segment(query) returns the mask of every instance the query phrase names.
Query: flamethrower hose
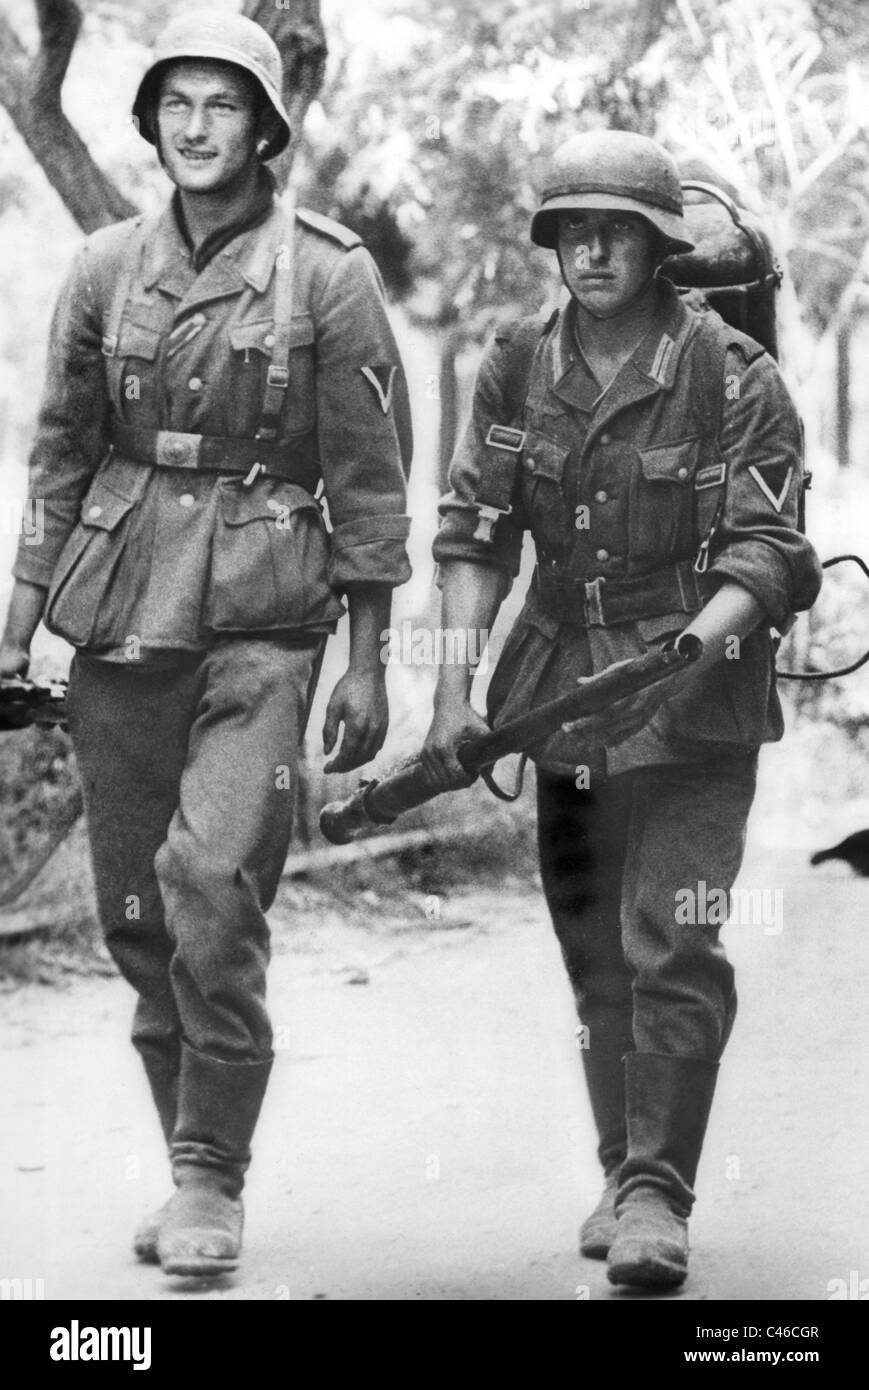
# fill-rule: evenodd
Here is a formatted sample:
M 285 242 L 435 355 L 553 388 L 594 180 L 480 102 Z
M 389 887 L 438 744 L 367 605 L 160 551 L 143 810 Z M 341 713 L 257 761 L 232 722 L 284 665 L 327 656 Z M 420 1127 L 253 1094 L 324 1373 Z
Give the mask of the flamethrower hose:
M 869 660 L 869 649 L 858 660 L 846 666 L 829 670 L 799 672 L 777 669 L 776 673 L 779 678 L 788 680 L 815 681 L 830 680 L 849 675 L 863 667 Z M 869 580 L 869 567 L 861 557 L 853 554 L 847 554 L 831 558 L 824 562 L 822 568 L 827 569 L 841 563 L 850 561 L 858 565 Z

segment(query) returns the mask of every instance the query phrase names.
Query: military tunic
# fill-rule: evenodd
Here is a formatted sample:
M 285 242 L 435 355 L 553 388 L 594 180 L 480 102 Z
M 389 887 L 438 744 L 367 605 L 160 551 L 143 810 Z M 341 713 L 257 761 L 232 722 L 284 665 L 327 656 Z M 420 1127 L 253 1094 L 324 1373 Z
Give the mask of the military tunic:
M 498 521 L 491 543 L 475 538 L 477 516 L 474 500 L 490 425 L 510 423 L 517 405 L 503 398 L 513 329 L 498 335 L 479 371 L 471 422 L 451 467 L 452 492 L 441 502 L 442 525 L 433 547 L 436 560 L 464 559 L 499 568 L 509 584 L 518 571 L 523 530 L 532 531 L 539 568 L 489 687 L 490 712 L 498 723 L 565 690 L 572 681 L 664 641 L 682 629 L 717 584 L 731 579 L 749 590 L 781 629 L 792 613 L 811 606 L 820 585 L 820 568 L 812 547 L 796 526 L 802 475 L 800 423 L 776 365 L 757 345 L 712 314 L 702 317 L 684 305 L 669 282 L 661 281 L 658 320 L 603 394 L 575 342 L 573 309 L 565 309 L 542 341 L 533 361 L 523 419 L 525 438 L 511 515 Z M 781 712 L 772 677 L 773 649 L 767 625 L 742 642 L 739 659 L 723 663 L 657 717 L 653 726 L 606 755 L 610 773 L 644 765 L 697 760 L 716 750 L 745 750 L 783 735 Z M 579 627 L 571 620 L 572 592 L 541 596 L 549 573 L 592 582 L 641 581 L 674 563 L 680 565 L 685 602 L 623 622 Z M 695 596 L 693 569 L 701 538 L 696 523 L 698 501 L 722 461 L 727 469 L 723 502 L 700 598 Z M 550 770 L 570 773 L 593 753 L 575 739 L 556 736 L 536 759 Z M 699 351 L 698 334 L 722 336 L 727 346 L 721 381 L 707 382 L 708 355 Z M 720 434 L 710 438 L 709 396 L 715 389 L 725 395 Z
M 369 581 L 394 586 L 407 580 L 405 487 L 398 433 L 406 418 L 406 387 L 375 264 L 354 234 L 312 214 L 299 213 L 291 245 L 284 210 L 277 199 L 269 219 L 233 240 L 197 274 L 171 207 L 154 221 L 135 219 L 90 236 L 61 293 L 52 328 L 45 394 L 31 460 L 31 493 L 45 502 L 45 539 L 39 547 L 19 547 L 15 575 L 49 588 L 45 625 L 75 645 L 127 663 L 137 648 L 142 661 L 157 651 L 203 649 L 217 633 L 259 630 L 332 630 L 342 611 L 340 595 Z M 266 472 L 251 483 L 189 468 L 147 467 L 108 447 L 111 421 L 135 428 L 252 440 L 257 432 L 275 336 L 275 266 L 281 255 L 293 258 L 293 286 L 288 385 L 280 423 L 288 455 L 311 460 L 322 473 L 331 533 L 311 492 Z M 128 279 L 116 341 L 106 342 L 113 299 Z
M 407 580 L 405 478 L 410 446 L 406 385 L 375 265 L 354 234 L 322 217 L 299 211 L 293 225 L 276 199 L 264 218 L 242 228 L 199 269 L 171 205 L 158 217 L 133 220 L 89 236 L 61 294 L 54 320 L 45 390 L 31 460 L 31 494 L 45 500 L 45 537 L 40 547 L 19 547 L 15 575 L 48 589 L 45 624 L 77 647 L 70 676 L 69 721 L 82 781 L 100 917 L 113 958 L 139 995 L 132 1036 L 150 1074 L 178 1071 L 181 1039 L 205 1057 L 255 1063 L 270 1057 L 272 1033 L 264 999 L 269 937 L 265 914 L 277 891 L 290 837 L 298 754 L 326 639 L 343 611 L 342 596 L 364 585 L 397 585 Z M 277 279 L 281 267 L 293 276 L 286 387 L 265 472 L 255 459 L 279 321 Z M 247 450 L 251 469 L 231 474 L 194 467 L 216 442 L 223 451 Z
M 817 556 L 796 525 L 802 473 L 800 422 L 775 364 L 758 345 L 721 321 L 687 308 L 668 281 L 660 281 L 656 321 L 603 392 L 580 352 L 573 302 L 549 325 L 533 354 L 524 402 L 515 398 L 514 344 L 519 325 L 497 335 L 480 368 L 469 427 L 455 454 L 434 553 L 441 565 L 455 559 L 497 568 L 508 588 L 518 571 L 523 532 L 530 529 L 537 553 L 536 575 L 489 684 L 489 715 L 496 724 L 569 690 L 577 679 L 663 643 L 683 629 L 721 583 L 735 581 L 758 599 L 769 619 L 689 689 L 666 701 L 643 730 L 612 750 L 591 746 L 577 733 L 555 735 L 537 749 L 540 875 L 592 1050 L 618 1060 L 629 1049 L 718 1060 L 736 1013 L 733 975 L 714 925 L 682 925 L 676 918 L 677 893 L 702 881 L 728 894 L 740 865 L 760 743 L 782 735 L 770 623 L 783 630 L 791 614 L 811 605 L 821 582 Z M 489 539 L 480 533 L 478 503 L 494 448 L 519 441 L 504 426 L 522 431 L 509 514 L 499 516 Z M 605 618 L 614 594 L 624 617 Z

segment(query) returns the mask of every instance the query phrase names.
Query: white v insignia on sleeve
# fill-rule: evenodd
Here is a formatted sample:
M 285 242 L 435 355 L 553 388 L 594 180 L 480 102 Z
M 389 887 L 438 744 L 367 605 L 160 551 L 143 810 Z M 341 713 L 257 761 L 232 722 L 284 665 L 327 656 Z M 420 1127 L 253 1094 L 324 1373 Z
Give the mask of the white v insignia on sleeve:
M 359 369 L 375 390 L 381 407 L 384 414 L 388 414 L 391 406 L 393 382 L 397 368 L 395 365 L 390 366 L 384 365 L 363 366 Z
M 757 466 L 751 465 L 747 470 L 764 495 L 774 507 L 777 513 L 781 512 L 789 492 L 794 470 L 793 465 L 789 467 L 782 487 L 778 495 L 774 493 Z

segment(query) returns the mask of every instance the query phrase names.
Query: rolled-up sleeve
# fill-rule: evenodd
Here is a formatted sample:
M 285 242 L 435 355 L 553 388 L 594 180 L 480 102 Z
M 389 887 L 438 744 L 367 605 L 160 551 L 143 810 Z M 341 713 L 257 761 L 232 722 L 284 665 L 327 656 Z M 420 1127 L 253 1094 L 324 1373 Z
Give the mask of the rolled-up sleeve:
M 86 243 L 74 262 L 61 291 L 51 324 L 46 375 L 30 459 L 30 510 L 42 520 L 34 535 L 21 535 L 13 571 L 16 578 L 48 588 L 59 555 L 78 517 L 81 501 L 106 450 L 109 405 L 103 356 L 100 316 L 96 307 L 89 249 Z
M 497 335 L 485 353 L 475 382 L 471 418 L 454 454 L 449 473 L 450 490 L 439 504 L 440 526 L 433 545 L 433 556 L 439 565 L 456 560 L 482 564 L 498 569 L 504 575 L 506 590 L 510 587 L 520 568 L 524 524 L 516 506 L 518 488 L 514 488 L 513 511 L 496 519 L 489 541 L 476 536 L 479 519 L 478 505 L 475 500 L 480 492 L 482 474 L 492 450 L 486 441 L 491 425 L 511 425 L 516 411 L 504 397 L 511 334 L 509 330 Z
M 411 447 L 405 376 L 399 353 L 386 313 L 380 277 L 368 251 L 361 247 L 342 252 L 326 276 L 317 305 L 317 391 L 318 444 L 330 519 L 333 528 L 329 583 L 338 594 L 372 582 L 393 587 L 407 582 L 411 572 L 405 545 L 411 521 L 406 514 L 405 468 L 409 469 Z
M 774 360 L 766 354 L 745 366 L 743 358 L 732 350 L 728 355 L 726 385 L 728 393 L 722 428 L 721 447 L 728 470 L 724 508 L 713 543 L 709 577 L 737 582 L 754 596 L 777 626 L 785 622 L 790 614 L 810 608 L 819 593 L 823 574 L 814 548 L 798 528 L 798 512 L 803 480 L 802 441 L 799 417 Z

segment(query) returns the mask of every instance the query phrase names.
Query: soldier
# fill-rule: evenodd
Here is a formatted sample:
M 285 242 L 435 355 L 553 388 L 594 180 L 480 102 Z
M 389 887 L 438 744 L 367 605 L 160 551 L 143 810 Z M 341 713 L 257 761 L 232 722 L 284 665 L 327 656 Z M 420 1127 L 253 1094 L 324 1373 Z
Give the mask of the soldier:
M 531 239 L 556 251 L 570 301 L 544 328 L 528 320 L 498 333 L 478 372 L 471 422 L 455 456 L 435 549 L 443 592 L 443 625 L 488 631 L 519 567 L 523 530 L 530 528 L 538 557 L 534 579 L 490 683 L 487 711 L 495 724 L 567 691 L 577 679 L 666 642 L 702 645 L 702 656 L 681 680 L 625 700 L 604 719 L 571 725 L 537 750 L 540 863 L 544 890 L 582 1020 L 582 1054 L 605 1177 L 604 1196 L 580 1232 L 582 1254 L 605 1258 L 612 1283 L 652 1287 L 680 1284 L 687 1271 L 687 1217 L 719 1063 L 736 1011 L 733 975 L 715 926 L 686 921 L 685 905 L 703 882 L 728 894 L 740 865 L 760 743 L 783 735 L 770 629 L 813 602 L 821 581 L 817 558 L 796 524 L 802 474 L 800 424 L 775 363 L 757 343 L 710 314 L 689 309 L 658 269 L 667 254 L 689 250 L 677 166 L 657 143 L 633 133 L 599 132 L 574 137 L 557 152 Z M 424 757 L 440 786 L 466 784 L 454 748 L 486 725 L 469 703 L 471 667 L 442 667 Z
M 349 606 L 350 660 L 328 703 L 323 740 L 334 772 L 370 761 L 384 741 L 388 716 L 379 634 L 388 627 L 392 587 L 407 581 L 405 483 L 410 444 L 405 381 L 374 263 L 353 232 L 313 213 L 286 211 L 265 162 L 285 149 L 290 135 L 278 49 L 262 28 L 248 19 L 204 12 L 180 17 L 165 30 L 135 98 L 134 115 L 176 188 L 170 205 L 156 217 L 140 217 L 89 236 L 64 285 L 53 324 L 45 393 L 32 455 L 32 493 L 46 503 L 43 545 L 21 547 L 0 661 L 1 674 L 26 673 L 31 637 L 39 619 L 74 645 L 68 705 L 85 802 L 100 916 L 112 956 L 138 993 L 133 1030 L 169 1148 L 176 1193 L 136 1234 L 136 1252 L 171 1274 L 214 1274 L 237 1266 L 242 1230 L 241 1188 L 272 1061 L 272 1032 L 264 1001 L 269 942 L 266 918 L 288 849 L 298 754 L 327 636 Z M 323 479 L 331 531 L 315 496 Z

